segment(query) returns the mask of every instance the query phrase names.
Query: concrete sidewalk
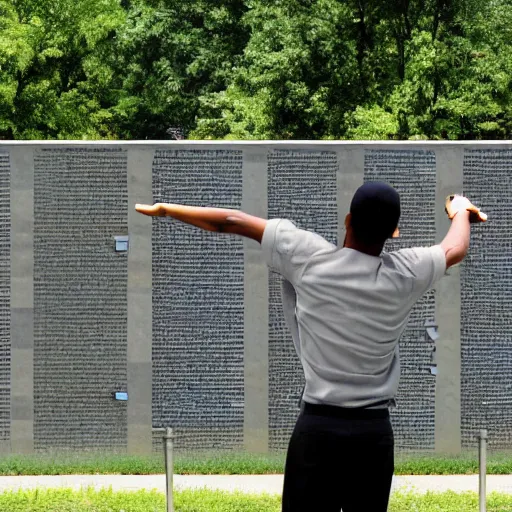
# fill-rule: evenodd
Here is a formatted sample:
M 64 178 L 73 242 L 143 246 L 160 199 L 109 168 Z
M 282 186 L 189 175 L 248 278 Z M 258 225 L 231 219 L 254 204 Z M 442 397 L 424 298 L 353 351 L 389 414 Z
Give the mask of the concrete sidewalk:
M 72 475 L 70 476 L 34 476 L 0 477 L 0 493 L 9 490 L 23 489 L 64 488 L 77 489 L 91 487 L 98 489 L 111 487 L 115 491 L 156 490 L 165 494 L 165 475 L 145 475 L 135 476 L 113 475 Z M 229 491 L 239 491 L 249 493 L 257 493 L 280 494 L 282 489 L 283 475 L 263 475 L 253 476 L 249 475 L 237 476 L 225 475 L 203 476 L 195 475 L 189 476 L 177 475 L 173 478 L 175 490 L 205 488 Z M 478 492 L 478 475 L 464 475 L 462 476 L 394 476 L 393 490 L 411 490 L 415 492 L 422 493 L 429 491 L 441 492 L 451 490 L 457 492 L 471 491 Z M 512 494 L 512 475 L 491 475 L 487 477 L 487 492 L 495 491 Z

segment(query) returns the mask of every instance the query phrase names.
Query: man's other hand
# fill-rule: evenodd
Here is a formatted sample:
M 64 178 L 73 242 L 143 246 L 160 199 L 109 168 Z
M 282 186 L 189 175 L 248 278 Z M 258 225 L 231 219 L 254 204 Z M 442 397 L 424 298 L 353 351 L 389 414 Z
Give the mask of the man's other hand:
M 487 221 L 487 215 L 480 211 L 480 209 L 471 203 L 471 201 L 465 197 L 461 195 L 454 194 L 447 197 L 445 205 L 445 210 L 449 218 L 453 219 L 458 212 L 463 211 L 470 211 L 470 222 L 473 223 L 483 222 Z

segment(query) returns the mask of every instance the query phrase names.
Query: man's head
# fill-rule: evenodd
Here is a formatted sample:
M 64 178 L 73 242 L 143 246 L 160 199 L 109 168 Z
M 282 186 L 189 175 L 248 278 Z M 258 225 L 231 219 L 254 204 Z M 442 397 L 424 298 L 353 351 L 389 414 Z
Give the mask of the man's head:
M 394 188 L 383 182 L 367 182 L 358 189 L 353 197 L 347 222 L 351 229 L 353 237 L 357 243 L 369 246 L 383 245 L 387 239 L 396 236 L 401 211 L 399 194 Z

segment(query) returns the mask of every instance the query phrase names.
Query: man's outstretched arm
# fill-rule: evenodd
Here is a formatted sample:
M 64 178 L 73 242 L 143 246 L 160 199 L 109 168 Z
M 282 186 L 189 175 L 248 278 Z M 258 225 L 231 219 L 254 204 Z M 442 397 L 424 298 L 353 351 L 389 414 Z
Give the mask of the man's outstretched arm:
M 238 235 L 253 239 L 260 243 L 266 226 L 267 220 L 247 214 L 238 210 L 204 207 L 197 207 L 165 203 L 158 203 L 154 205 L 135 204 L 135 209 L 140 213 L 150 216 L 167 216 L 192 225 L 208 231 L 227 233 Z
M 461 262 L 465 257 L 468 251 L 470 242 L 470 223 L 485 222 L 488 216 L 483 213 L 466 198 L 462 196 L 452 195 L 447 198 L 445 208 L 448 215 L 452 222 L 450 229 L 441 244 L 446 256 L 447 268 Z
M 445 252 L 446 258 L 446 264 L 447 268 L 459 263 L 464 259 L 468 251 L 470 242 L 470 213 L 467 211 L 461 211 L 453 218 L 450 230 L 442 242 L 441 246 Z

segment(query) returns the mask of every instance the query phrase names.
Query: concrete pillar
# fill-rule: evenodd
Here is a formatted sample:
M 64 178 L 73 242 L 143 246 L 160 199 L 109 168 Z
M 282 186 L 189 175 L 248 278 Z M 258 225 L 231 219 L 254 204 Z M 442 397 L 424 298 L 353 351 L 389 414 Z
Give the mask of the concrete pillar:
M 446 275 L 436 287 L 436 321 L 440 337 L 436 343 L 436 356 L 438 371 L 436 379 L 435 426 L 435 452 L 450 454 L 457 454 L 461 452 L 461 301 L 460 265 L 449 269 Z M 462 193 L 463 185 L 463 147 L 436 147 L 437 186 L 436 191 L 436 243 L 442 241 L 451 224 L 444 211 L 444 198 L 453 193 Z
M 11 343 L 11 452 L 19 454 L 25 454 L 34 452 L 34 245 L 34 153 L 31 147 L 15 147 L 10 150 L 11 176 Z
M 268 344 L 268 284 L 269 280 L 268 269 L 262 258 L 259 243 L 244 238 L 244 298 L 245 302 L 244 323 L 244 390 L 245 396 L 244 419 L 244 449 L 249 452 L 264 453 L 268 451 L 269 443 L 269 400 L 268 375 L 269 367 Z M 249 147 L 244 150 L 243 171 L 243 190 L 242 211 L 267 219 L 267 156 L 268 150 L 264 147 Z
M 129 241 L 128 264 L 128 321 L 127 378 L 128 382 L 127 427 L 127 449 L 129 454 L 151 454 L 152 450 L 152 218 L 137 213 L 133 208 L 136 203 L 152 204 L 152 168 L 154 151 L 149 148 L 137 148 L 133 147 L 128 150 L 128 221 Z
M 364 150 L 363 146 L 356 146 L 346 145 L 341 147 L 337 150 L 338 164 L 337 183 L 338 191 L 337 195 L 338 199 L 338 245 L 342 246 L 345 236 L 345 218 L 350 209 L 350 203 L 355 192 L 364 182 Z

